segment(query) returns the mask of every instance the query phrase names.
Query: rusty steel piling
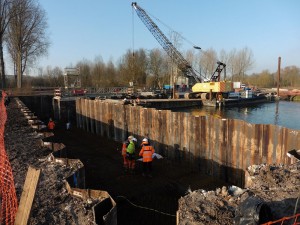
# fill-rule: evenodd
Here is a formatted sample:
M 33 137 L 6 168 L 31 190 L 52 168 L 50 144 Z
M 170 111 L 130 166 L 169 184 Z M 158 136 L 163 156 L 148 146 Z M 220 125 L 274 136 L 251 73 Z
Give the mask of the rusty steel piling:
M 255 164 L 273 164 L 278 163 L 291 164 L 291 159 L 287 156 L 287 152 L 292 149 L 300 149 L 300 131 L 268 124 L 253 124 L 240 120 L 218 118 L 211 116 L 194 116 L 188 113 L 180 112 L 173 112 L 169 110 L 159 110 L 152 108 L 144 108 L 140 106 L 125 105 L 120 102 L 105 100 L 92 100 L 79 97 L 76 101 L 77 126 L 89 132 L 92 132 L 121 142 L 130 134 L 135 135 L 140 140 L 145 136 L 149 137 L 157 152 L 167 157 L 177 161 L 184 160 L 190 162 L 191 166 L 212 175 L 241 186 L 244 185 L 244 172 L 248 166 Z

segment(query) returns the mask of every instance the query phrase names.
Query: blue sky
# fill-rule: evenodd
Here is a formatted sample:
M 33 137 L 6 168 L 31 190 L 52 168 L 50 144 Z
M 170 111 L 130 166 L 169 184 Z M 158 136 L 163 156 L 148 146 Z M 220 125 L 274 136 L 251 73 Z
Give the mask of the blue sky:
M 252 50 L 255 62 L 253 69 L 248 72 L 260 72 L 266 68 L 271 72 L 277 72 L 278 57 L 281 56 L 281 67 L 293 65 L 300 67 L 300 0 L 294 0 L 185 0 L 141 0 L 136 3 L 152 16 L 154 16 L 193 43 L 199 46 L 204 50 L 212 48 L 219 52 L 223 49 L 227 51 L 247 47 Z M 56 66 L 63 68 L 76 65 L 79 61 L 84 59 L 92 61 L 97 57 L 101 57 L 106 62 L 111 59 L 116 63 L 125 54 L 128 49 L 136 49 L 143 48 L 149 50 L 155 48 L 162 48 L 133 10 L 131 6 L 132 1 L 126 0 L 40 0 L 41 5 L 47 13 L 49 38 L 51 42 L 48 56 L 39 61 L 39 67 Z M 163 24 L 154 18 L 155 22 L 168 37 L 170 32 Z M 180 51 L 192 50 L 192 45 L 184 43 Z

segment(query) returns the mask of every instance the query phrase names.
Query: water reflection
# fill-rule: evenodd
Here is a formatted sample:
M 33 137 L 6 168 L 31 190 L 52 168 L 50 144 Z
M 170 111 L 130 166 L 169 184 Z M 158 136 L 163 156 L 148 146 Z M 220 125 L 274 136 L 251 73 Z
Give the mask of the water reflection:
M 217 118 L 221 118 L 238 119 L 246 121 L 255 124 L 271 124 L 289 128 L 291 129 L 300 130 L 300 102 L 295 102 L 279 101 L 279 102 L 260 104 L 255 106 L 247 107 L 218 108 L 212 107 L 203 107 L 184 109 L 177 109 L 177 111 L 189 112 L 196 116 L 213 116 Z
M 274 124 L 277 125 L 278 125 L 279 117 L 279 102 L 277 102 L 275 103 L 276 107 L 274 120 Z
M 212 116 L 218 118 L 224 118 L 224 114 L 223 112 L 224 110 L 218 108 L 212 107 L 202 107 L 200 108 L 194 108 L 190 109 L 191 114 L 195 116 L 209 116 L 207 115 Z M 180 111 L 179 109 L 178 111 Z M 188 109 L 187 111 L 189 111 Z

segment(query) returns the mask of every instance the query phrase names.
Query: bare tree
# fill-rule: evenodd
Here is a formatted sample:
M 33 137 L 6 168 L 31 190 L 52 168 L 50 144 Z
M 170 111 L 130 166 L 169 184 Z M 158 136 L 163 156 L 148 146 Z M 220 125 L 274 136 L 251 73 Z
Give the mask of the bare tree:
M 274 76 L 267 70 L 265 70 L 261 72 L 259 76 L 259 85 L 263 87 L 273 87 L 274 85 Z
M 229 56 L 225 50 L 223 49 L 222 49 L 219 54 L 219 61 L 225 64 L 226 66 L 227 67 L 229 61 Z M 225 67 L 224 76 L 224 80 L 228 79 L 227 78 L 227 68 L 226 69 Z
M 233 81 L 235 77 L 236 73 L 235 71 L 234 62 L 236 57 L 237 51 L 238 50 L 234 49 L 230 51 L 228 55 L 227 68 L 227 72 L 229 72 L 231 76 L 231 80 Z
M 147 72 L 147 66 L 148 60 L 145 49 L 140 49 L 132 53 L 131 49 L 127 51 L 127 52 L 120 62 L 119 69 L 124 82 L 123 85 L 128 85 L 129 82 L 133 82 L 136 87 L 136 85 L 140 86 L 144 86 L 146 82 Z
M 51 75 L 52 77 L 51 85 L 49 86 L 54 87 L 62 87 L 64 86 L 64 82 L 63 73 L 62 69 L 56 66 L 52 71 Z
M 47 24 L 45 11 L 41 7 L 35 0 L 15 0 L 12 9 L 16 12 L 16 16 L 12 19 L 9 25 L 8 34 L 9 35 L 8 42 L 8 47 L 9 53 L 12 59 L 16 69 L 17 77 L 17 87 L 20 88 L 22 87 L 22 76 L 27 66 L 29 66 L 37 60 L 41 56 L 46 55 L 50 43 L 46 34 Z
M 96 57 L 94 62 L 91 66 L 91 72 L 92 86 L 97 88 L 99 87 L 118 86 L 119 84 L 119 77 L 116 76 L 116 70 L 111 58 L 107 64 L 104 63 L 102 57 L 98 56 L 100 57 Z
M 81 82 L 82 87 L 91 87 L 92 85 L 91 73 L 92 67 L 92 63 L 88 60 L 84 59 L 77 63 L 77 64 L 76 68 L 80 68 L 80 72 Z
M 158 49 L 154 49 L 150 51 L 149 60 L 149 69 L 150 73 L 153 75 L 154 80 L 154 84 L 153 84 L 155 87 L 162 88 L 163 82 L 162 84 L 161 78 L 163 74 L 163 56 L 162 52 Z
M 115 67 L 112 61 L 112 59 L 110 59 L 107 64 L 106 66 L 105 75 L 107 82 L 107 86 L 117 86 L 119 83 L 119 77 L 117 76 L 117 72 Z
M 289 67 L 285 67 L 282 72 L 282 80 L 281 82 L 287 86 L 294 87 L 292 88 L 299 87 L 300 85 L 300 69 L 295 66 L 287 66 Z
M 198 58 L 196 52 L 195 54 L 195 49 L 192 49 L 188 50 L 185 54 L 185 58 L 190 64 L 193 68 L 197 68 L 198 71 L 197 65 L 198 67 Z
M 147 72 L 148 62 L 148 58 L 145 50 L 144 49 L 140 49 L 134 53 L 134 68 L 135 74 L 134 72 L 134 77 L 133 81 L 138 85 L 144 85 L 146 84 Z
M 210 78 L 214 71 L 216 66 L 217 58 L 217 54 L 215 50 L 211 48 L 209 49 L 203 52 L 203 53 L 200 58 L 201 72 L 205 77 Z
M 106 66 L 101 56 L 99 56 L 95 58 L 92 68 L 91 72 L 92 76 L 92 82 L 95 88 L 96 87 L 104 87 L 106 81 L 104 76 L 105 72 L 105 68 Z
M 14 16 L 15 15 L 13 10 L 11 10 L 12 4 L 12 0 L 0 0 L 0 68 L 0 75 L 1 85 L 0 87 L 5 88 L 6 84 L 5 83 L 5 65 L 3 53 L 4 37 L 6 33 L 8 25 L 10 21 Z
M 231 65 L 233 72 L 233 74 L 232 75 L 236 77 L 238 79 L 244 79 L 246 71 L 247 71 L 252 68 L 252 67 L 254 63 L 253 58 L 253 54 L 251 50 L 246 47 L 237 52 L 232 60 L 232 65 Z
M 135 75 L 134 67 L 135 63 L 134 62 L 135 57 L 133 52 L 130 50 L 129 49 L 121 59 L 119 65 L 119 71 L 122 78 L 122 85 L 127 85 L 134 80 L 134 73 Z
M 180 72 L 178 62 L 175 61 L 175 56 L 173 56 L 174 53 L 175 55 L 177 54 L 172 52 L 172 55 L 170 58 L 170 67 L 169 67 L 171 70 L 170 75 L 171 73 L 170 80 L 171 81 L 170 83 L 175 85 L 178 79 L 179 73 Z M 172 31 L 171 31 L 169 35 L 171 37 L 169 38 L 175 48 L 180 52 L 180 49 L 182 45 L 182 37 L 178 32 Z

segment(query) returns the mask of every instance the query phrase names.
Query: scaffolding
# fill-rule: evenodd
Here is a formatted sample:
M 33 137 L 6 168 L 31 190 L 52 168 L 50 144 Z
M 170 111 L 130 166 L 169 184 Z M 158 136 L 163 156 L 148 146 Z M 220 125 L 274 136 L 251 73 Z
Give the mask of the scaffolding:
M 65 89 L 68 89 L 81 88 L 81 81 L 80 72 L 80 68 L 65 68 L 64 71 L 64 81 Z

